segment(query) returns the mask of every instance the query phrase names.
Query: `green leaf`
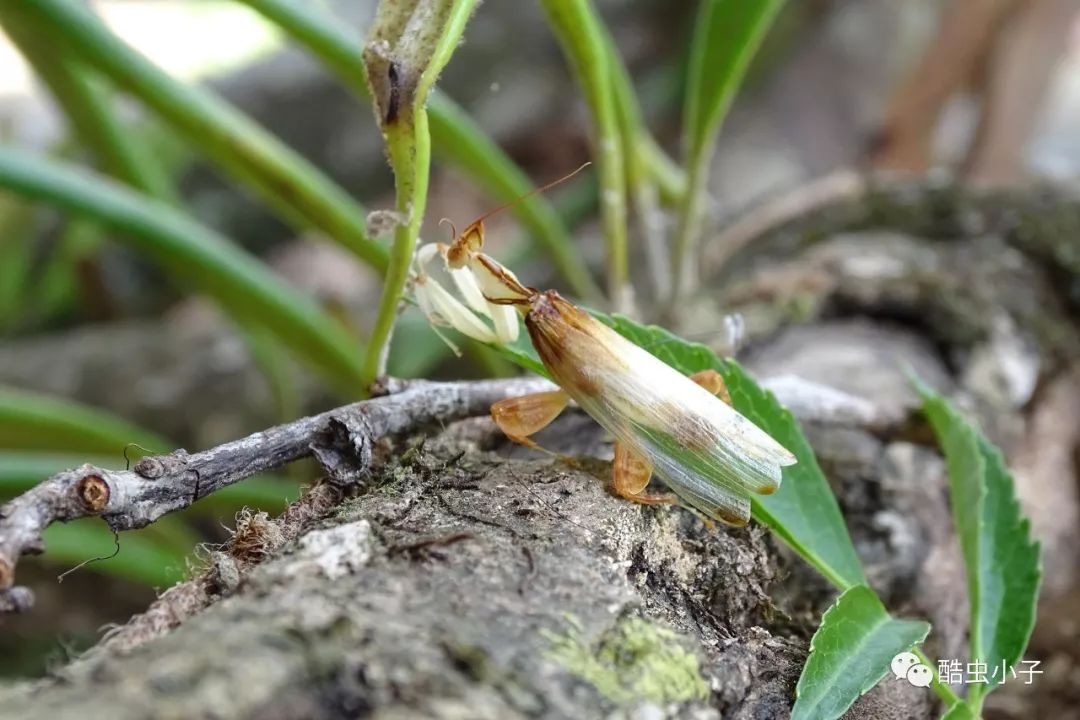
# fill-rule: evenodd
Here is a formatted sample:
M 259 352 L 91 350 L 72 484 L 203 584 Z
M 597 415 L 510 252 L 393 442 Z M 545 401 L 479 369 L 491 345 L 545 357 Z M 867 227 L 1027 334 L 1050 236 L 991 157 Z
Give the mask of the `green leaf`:
M 718 132 L 744 77 L 749 64 L 777 13 L 783 5 L 783 0 L 702 0 L 691 46 L 684 119 L 683 136 L 688 182 L 681 209 L 672 254 L 676 298 L 695 284 L 691 263 L 700 235 L 710 163 Z
M 26 450 L 56 450 L 75 453 L 98 453 L 120 459 L 126 445 L 135 443 L 156 451 L 163 451 L 170 446 L 166 441 L 128 422 L 102 411 L 73 402 L 41 394 L 0 386 L 0 448 Z
M 753 518 L 766 525 L 841 590 L 867 582 L 835 497 L 800 426 L 788 410 L 781 405 L 771 393 L 761 388 L 736 361 L 719 359 L 707 346 L 686 341 L 664 329 L 654 326 L 643 326 L 621 316 L 607 317 L 594 313 L 597 318 L 608 324 L 621 334 L 684 374 L 713 369 L 720 373 L 726 384 L 735 409 L 759 426 L 797 457 L 798 463 L 783 469 L 783 479 L 780 489 L 771 496 L 753 496 L 752 501 Z
M 261 263 L 212 230 L 166 204 L 144 197 L 107 178 L 13 149 L 1 149 L 0 154 L 0 187 L 91 217 L 122 231 L 116 236 L 159 262 L 167 269 L 215 298 L 243 323 L 258 322 L 344 394 L 355 396 L 361 391 L 360 348 L 341 325 L 321 310 L 313 300 L 282 282 Z
M 784 0 L 702 0 L 691 44 L 684 123 L 684 142 L 692 155 L 711 142 L 740 87 L 748 66 L 777 13 L 784 4 Z
M 862 695 L 869 690 L 889 672 L 891 659 L 897 654 L 908 650 L 927 637 L 930 627 L 926 622 L 892 619 L 873 590 L 858 584 L 846 590 L 824 614 L 820 625 L 811 641 L 809 657 L 796 687 L 796 701 L 792 710 L 791 720 L 831 720 L 839 717 Z
M 345 191 L 298 154 L 227 103 L 206 90 L 178 82 L 114 35 L 84 3 L 78 0 L 36 0 L 32 2 L 0 3 L 0 13 L 7 19 L 16 19 L 23 27 L 96 70 L 154 110 L 222 169 L 261 195 L 284 218 L 301 227 L 316 227 L 380 272 L 387 267 L 387 250 L 366 236 L 366 213 Z
M 1041 574 L 1040 546 L 1031 538 L 1030 523 L 1023 515 L 1016 497 L 1013 479 L 1000 452 L 946 399 L 916 379 L 916 387 L 924 402 L 923 411 L 933 428 L 944 453 L 948 470 L 951 502 L 967 573 L 971 623 L 970 642 L 972 662 L 986 662 L 988 668 L 1013 667 L 1022 656 L 1033 628 Z M 998 685 L 990 683 L 972 685 L 969 700 L 978 709 L 982 697 Z

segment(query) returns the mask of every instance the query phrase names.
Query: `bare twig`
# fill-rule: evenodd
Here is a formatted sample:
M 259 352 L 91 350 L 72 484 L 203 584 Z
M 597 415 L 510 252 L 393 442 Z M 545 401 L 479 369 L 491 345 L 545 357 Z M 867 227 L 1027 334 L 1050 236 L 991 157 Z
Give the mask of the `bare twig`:
M 867 179 L 854 169 L 841 169 L 811 181 L 760 205 L 721 231 L 704 249 L 703 268 L 705 276 L 715 274 L 736 254 L 752 241 L 778 226 L 809 214 L 821 207 L 864 194 L 868 188 Z
M 198 499 L 248 477 L 314 454 L 334 481 L 346 484 L 362 480 L 369 469 L 374 442 L 383 436 L 412 431 L 432 422 L 442 422 L 486 412 L 492 403 L 502 398 L 550 389 L 550 382 L 534 378 L 509 380 L 448 383 L 389 381 L 383 389 L 396 393 L 349 405 L 273 428 L 192 455 L 181 449 L 167 455 L 143 457 L 130 471 L 107 470 L 89 465 L 56 474 L 0 508 L 0 611 L 26 609 L 31 602 L 25 589 L 13 587 L 15 566 L 20 555 L 44 551 L 42 532 L 53 522 L 100 515 L 115 531 L 144 527 L 165 514 L 186 508 Z

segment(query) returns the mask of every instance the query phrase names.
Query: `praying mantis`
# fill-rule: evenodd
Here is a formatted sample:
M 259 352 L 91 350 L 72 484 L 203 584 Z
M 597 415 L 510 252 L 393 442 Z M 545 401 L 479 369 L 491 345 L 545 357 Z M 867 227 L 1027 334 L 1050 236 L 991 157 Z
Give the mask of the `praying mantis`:
M 783 467 L 796 463 L 794 455 L 733 408 L 721 375 L 712 369 L 687 377 L 614 331 L 554 291 L 523 286 L 514 273 L 483 252 L 484 220 L 502 207 L 473 221 L 450 245 L 421 248 L 413 286 L 419 304 L 433 325 L 450 325 L 481 342 L 512 342 L 517 336 L 517 316 L 521 315 L 533 346 L 558 389 L 499 401 L 490 408 L 493 421 L 510 440 L 528 447 L 543 450 L 531 437 L 552 423 L 573 401 L 615 438 L 611 488 L 616 495 L 645 505 L 681 501 L 707 517 L 733 526 L 745 525 L 751 516 L 750 494 L 770 494 L 779 488 Z M 438 254 L 467 302 L 468 308 L 427 277 L 422 268 Z M 675 494 L 648 494 L 647 490 L 654 472 Z M 488 317 L 491 327 L 476 315 Z

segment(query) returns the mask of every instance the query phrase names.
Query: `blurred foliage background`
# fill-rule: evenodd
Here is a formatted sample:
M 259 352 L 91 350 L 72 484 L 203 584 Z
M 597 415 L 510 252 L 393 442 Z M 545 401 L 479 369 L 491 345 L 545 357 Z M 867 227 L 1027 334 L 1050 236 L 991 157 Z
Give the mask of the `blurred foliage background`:
M 979 184 L 1010 185 L 1043 175 L 1068 184 L 1080 177 L 1080 66 L 1075 5 L 1061 0 L 814 0 L 749 4 L 731 14 L 730 3 L 584 2 L 487 3 L 475 14 L 427 106 L 433 161 L 426 210 L 412 229 L 374 221 L 395 207 L 395 181 L 373 111 L 361 52 L 375 2 L 268 0 L 42 0 L 0 6 L 0 451 L 0 500 L 61 469 L 87 462 L 117 468 L 145 453 L 180 447 L 201 449 L 283 420 L 361 397 L 379 362 L 400 298 L 382 286 L 417 240 L 445 239 L 442 216 L 462 227 L 479 214 L 592 160 L 589 171 L 543 196 L 531 196 L 489 222 L 488 247 L 532 285 L 554 286 L 595 307 L 621 310 L 697 333 L 718 327 L 721 312 L 695 293 L 697 257 L 710 231 L 756 204 L 846 167 L 920 173 L 941 170 Z M 31 675 L 94 639 L 100 625 L 125 618 L 185 572 L 198 542 L 219 542 L 239 507 L 278 510 L 316 476 L 302 464 L 285 477 L 255 478 L 120 541 L 122 552 L 65 577 L 62 594 L 103 598 L 90 605 L 63 604 L 54 577 L 89 558 L 114 555 L 115 540 L 102 524 L 86 521 L 49 530 L 47 555 L 21 569 L 40 596 L 32 616 L 0 619 L 0 674 Z M 478 377 L 513 371 L 483 346 L 467 344 L 456 358 L 408 305 L 398 320 L 385 369 L 397 376 Z

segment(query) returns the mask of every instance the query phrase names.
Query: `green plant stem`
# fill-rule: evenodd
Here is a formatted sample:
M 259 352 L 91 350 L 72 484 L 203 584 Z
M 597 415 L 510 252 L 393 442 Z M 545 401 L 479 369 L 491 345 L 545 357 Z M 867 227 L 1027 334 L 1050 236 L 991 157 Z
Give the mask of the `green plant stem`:
M 375 379 L 384 373 L 393 329 L 397 317 L 426 204 L 430 159 L 430 138 L 425 110 L 421 109 L 415 113 L 412 127 L 401 123 L 386 133 L 388 152 L 395 175 L 396 209 L 408 220 L 396 227 L 393 246 L 375 323 L 370 334 L 363 369 L 363 387 L 367 388 Z
M 387 268 L 387 250 L 367 237 L 365 212 L 348 194 L 290 148 L 280 143 L 254 122 L 208 92 L 178 82 L 120 40 L 83 4 L 74 0 L 36 0 L 32 2 L 6 3 L 3 12 L 5 17 L 12 16 L 55 44 L 66 48 L 159 113 L 221 167 L 262 195 L 279 213 L 296 224 L 317 227 L 380 272 Z
M 260 263 L 226 239 L 165 204 L 147 198 L 100 176 L 14 150 L 0 150 L 0 187 L 94 218 L 121 231 L 117 236 L 159 261 L 162 265 L 215 297 L 227 310 L 241 317 L 257 318 L 260 323 L 346 395 L 355 397 L 361 372 L 356 343 L 337 321 L 330 318 L 308 297 L 284 284 Z
M 911 650 L 919 659 L 921 663 L 932 669 L 933 676 L 931 687 L 941 700 L 949 707 L 959 701 L 960 699 L 948 685 L 940 682 L 935 671 L 936 665 L 925 654 L 921 648 L 916 647 Z
M 639 144 L 637 150 L 643 155 L 643 160 L 651 177 L 657 185 L 661 200 L 667 205 L 677 205 L 681 202 L 687 191 L 687 183 L 686 174 L 683 170 L 650 136 L 645 142 Z
M 625 162 L 626 185 L 638 222 L 656 298 L 666 298 L 670 292 L 670 274 L 667 250 L 656 182 L 649 165 L 649 155 L 645 147 L 657 148 L 645 124 L 630 75 L 618 54 L 618 50 L 609 34 L 605 33 L 610 71 Z
M 613 86 L 606 32 L 588 0 L 542 0 L 542 4 L 572 66 L 592 112 L 595 132 L 595 150 L 600 180 L 601 212 L 607 257 L 608 294 L 616 309 L 625 310 L 631 305 L 627 243 L 626 185 L 623 145 L 620 140 L 617 103 Z
M 707 142 L 705 147 L 696 150 L 689 154 L 687 183 L 680 207 L 678 223 L 672 248 L 672 307 L 680 299 L 693 292 L 696 288 L 698 280 L 693 255 L 702 226 L 707 195 L 707 186 L 714 142 Z
M 499 202 L 508 202 L 534 189 L 530 180 L 502 149 L 451 99 L 437 90 L 431 90 L 427 107 L 433 154 L 447 160 Z M 358 99 L 369 102 L 370 93 L 364 73 L 360 41 L 341 23 L 315 6 L 288 0 L 239 0 L 278 26 L 322 61 L 349 89 Z M 573 293 L 592 304 L 599 301 L 601 293 L 591 276 L 566 227 L 550 203 L 539 195 L 522 200 L 510 209 L 545 250 Z
M 679 222 L 672 250 L 673 292 L 668 305 L 669 311 L 677 306 L 678 300 L 695 289 L 698 281 L 694 259 L 701 233 L 709 171 L 718 133 L 744 78 L 750 62 L 785 0 L 757 0 L 750 2 L 735 0 L 701 0 L 691 43 L 684 115 L 684 166 L 688 173 L 687 188 L 681 205 Z
M 436 79 L 448 62 L 459 43 L 478 0 L 423 0 L 410 6 L 383 0 L 378 9 L 365 54 L 365 74 L 370 86 L 374 77 L 386 93 L 372 92 L 376 111 L 395 176 L 396 209 L 405 220 L 395 228 L 395 237 L 378 311 L 364 360 L 362 376 L 365 388 L 385 371 L 394 327 L 402 301 L 414 252 L 425 213 L 430 169 L 431 143 L 426 104 Z M 414 87 L 400 81 L 403 74 L 420 73 Z

